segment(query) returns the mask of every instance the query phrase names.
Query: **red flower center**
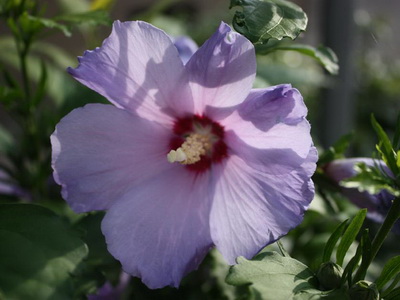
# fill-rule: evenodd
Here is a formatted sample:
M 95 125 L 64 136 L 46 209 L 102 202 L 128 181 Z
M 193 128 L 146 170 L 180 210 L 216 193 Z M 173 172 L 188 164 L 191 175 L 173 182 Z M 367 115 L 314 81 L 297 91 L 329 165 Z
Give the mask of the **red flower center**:
M 225 136 L 224 128 L 219 124 L 204 116 L 193 115 L 193 116 L 176 119 L 173 129 L 175 136 L 171 139 L 170 144 L 171 150 L 175 150 L 181 147 L 188 139 L 194 135 L 200 135 L 206 138 L 209 143 L 206 145 L 204 153 L 200 155 L 200 160 L 193 163 L 185 164 L 185 167 L 192 171 L 199 172 L 205 171 L 210 167 L 212 163 L 220 163 L 223 159 L 227 157 L 227 147 L 224 141 L 224 134 Z

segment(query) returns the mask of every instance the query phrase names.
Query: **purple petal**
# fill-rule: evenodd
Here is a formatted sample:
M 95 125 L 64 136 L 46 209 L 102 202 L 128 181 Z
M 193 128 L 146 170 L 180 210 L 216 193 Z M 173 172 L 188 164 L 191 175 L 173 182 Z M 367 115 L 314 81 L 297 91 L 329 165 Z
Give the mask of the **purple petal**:
M 244 100 L 248 94 L 252 86 L 255 77 L 256 69 L 255 53 L 253 45 L 244 37 L 238 33 L 232 32 L 231 28 L 225 23 L 221 23 L 220 27 L 209 40 L 205 42 L 193 56 L 185 66 L 189 73 L 190 83 L 196 108 L 195 112 L 200 114 L 203 112 L 206 105 L 224 107 L 236 105 Z
M 169 150 L 170 132 L 156 123 L 142 119 L 112 105 L 91 104 L 73 111 L 61 120 L 51 138 L 53 152 L 52 157 L 52 165 L 56 182 L 61 185 L 63 198 L 68 201 L 74 211 L 79 212 L 107 209 L 122 195 L 133 186 L 137 185 L 158 173 L 171 167 L 165 157 Z
M 300 94 L 288 85 L 283 85 L 263 90 L 252 90 L 245 102 L 237 107 L 230 115 L 220 120 L 226 131 L 226 142 L 230 150 L 230 159 L 222 166 L 216 166 L 214 170 L 219 178 L 211 214 L 211 229 L 213 241 L 229 263 L 234 263 L 235 258 L 240 255 L 250 258 L 266 245 L 273 242 L 301 222 L 305 210 L 314 196 L 314 189 L 311 177 L 316 168 L 317 154 L 310 135 L 310 127 L 305 118 L 307 112 Z
M 198 174 L 188 171 L 182 166 L 176 164 L 174 169 L 160 174 L 154 178 L 133 189 L 111 207 L 103 220 L 102 229 L 106 239 L 110 253 L 121 262 L 125 272 L 138 277 L 150 288 L 159 288 L 169 285 L 177 287 L 182 277 L 189 272 L 196 269 L 212 245 L 209 226 L 210 195 L 209 184 L 210 180 L 209 173 Z
M 271 87 L 264 89 L 253 89 L 243 103 L 239 106 L 239 114 L 244 120 L 252 122 L 254 126 L 262 131 L 267 131 L 279 123 L 284 123 L 290 125 L 295 125 L 303 121 L 303 120 L 307 114 L 307 110 L 302 97 L 298 90 L 292 88 L 290 84 L 284 84 Z
M 196 43 L 190 38 L 186 36 L 181 36 L 173 39 L 174 44 L 178 51 L 181 59 L 184 64 L 186 64 L 192 56 L 198 49 L 198 47 Z
M 298 157 L 305 159 L 309 152 L 312 141 L 310 133 L 310 126 L 308 122 L 305 118 L 307 112 L 302 98 L 299 92 L 288 85 L 282 85 L 266 89 L 252 90 L 245 102 L 238 107 L 234 112 L 220 122 L 224 127 L 227 133 L 227 141 L 233 151 L 249 157 L 249 160 L 255 152 L 251 151 L 250 155 L 245 155 L 244 151 L 248 148 L 239 145 L 236 136 L 245 144 L 254 148 L 261 149 L 270 149 L 269 153 L 273 154 L 273 160 L 277 166 L 288 164 L 287 156 L 290 152 L 294 155 L 295 165 L 298 165 Z M 278 159 L 281 154 L 284 155 L 284 159 Z
M 313 198 L 314 194 L 314 187 L 310 178 L 315 169 L 317 157 L 315 147 L 310 147 L 309 155 L 305 161 L 290 173 L 269 175 L 251 167 L 245 160 L 233 154 L 224 165 L 217 165 L 214 169 L 216 176 L 220 178 L 217 184 L 210 219 L 212 238 L 217 248 L 230 264 L 234 264 L 237 257 L 242 256 L 251 258 L 264 247 L 273 242 L 296 226 L 302 221 L 304 212 Z
M 177 50 L 169 36 L 159 29 L 147 23 L 139 21 L 135 22 L 123 22 L 115 21 L 111 35 L 104 41 L 102 46 L 92 51 L 86 51 L 83 57 L 79 58 L 79 66 L 75 69 L 69 68 L 69 72 L 79 81 L 105 97 L 114 104 L 127 109 L 149 119 L 165 118 L 161 110 L 171 115 L 178 116 L 194 111 L 188 84 L 188 80 L 184 72 L 184 67 Z

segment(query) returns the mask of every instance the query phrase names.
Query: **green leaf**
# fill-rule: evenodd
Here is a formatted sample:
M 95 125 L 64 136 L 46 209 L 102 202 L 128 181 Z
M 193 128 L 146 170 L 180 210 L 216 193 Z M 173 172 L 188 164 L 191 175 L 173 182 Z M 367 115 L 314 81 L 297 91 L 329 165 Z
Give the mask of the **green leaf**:
M 387 300 L 396 300 L 400 299 L 400 287 L 393 289 L 390 293 L 386 295 L 384 299 Z
M 111 282 L 118 280 L 121 270 L 121 264 L 113 258 L 107 249 L 105 238 L 101 231 L 101 222 L 105 214 L 104 212 L 94 212 L 86 215 L 77 222 L 74 227 L 83 232 L 82 238 L 89 247 L 89 254 L 85 260 L 85 269 L 77 277 L 77 282 L 79 285 L 78 290 L 79 288 L 78 294 L 87 294 L 95 292 L 97 287 L 101 286 L 105 281 L 106 279 Z
M 323 254 L 323 258 L 322 262 L 327 262 L 331 260 L 331 257 L 335 246 L 342 235 L 347 226 L 349 220 L 345 220 L 337 227 L 328 240 L 328 241 L 325 246 Z
M 90 6 L 92 10 L 104 9 L 108 9 L 114 4 L 115 0 L 93 0 Z
M 29 204 L 1 204 L 0 209 L 0 238 L 2 245 L 0 249 L 0 286 L 7 299 L 72 299 L 74 292 L 74 286 L 71 279 L 88 252 L 86 245 L 80 240 L 78 232 L 73 230 L 61 219 L 51 211 L 40 206 Z
M 353 137 L 352 133 L 341 136 L 330 148 L 320 155 L 318 162 L 319 165 L 323 165 L 332 161 L 336 159 L 344 158 L 345 157 L 344 153 L 348 148 Z
M 399 174 L 399 168 L 397 165 L 397 154 L 394 150 L 389 138 L 381 126 L 377 121 L 373 115 L 372 114 L 371 119 L 372 125 L 379 138 L 379 144 L 377 145 L 377 149 L 380 153 L 382 157 L 382 158 L 386 164 L 391 170 L 395 175 Z
M 254 257 L 251 261 L 241 257 L 238 258 L 238 264 L 230 268 L 228 275 L 226 279 L 227 283 L 231 285 L 238 286 L 251 284 L 251 289 L 254 289 L 256 293 L 260 295 L 260 299 L 267 299 L 273 295 L 275 300 L 283 300 L 292 299 L 295 295 L 307 290 L 315 290 L 315 279 L 314 274 L 307 266 L 296 260 L 288 257 L 284 257 L 275 252 L 264 252 Z
M 394 277 L 398 274 L 400 273 L 400 256 L 396 256 L 396 257 L 391 258 L 385 265 L 380 276 L 379 277 L 376 281 L 376 284 L 379 290 L 380 290 Z
M 65 36 L 70 37 L 72 34 L 68 26 L 61 24 L 56 21 L 51 19 L 33 16 L 29 15 L 26 13 L 21 16 L 20 21 L 23 27 L 27 32 L 31 31 L 35 32 L 44 27 L 44 28 L 55 29 L 59 30 L 64 33 Z
M 392 281 L 390 285 L 382 292 L 382 296 L 385 300 L 386 299 L 386 295 L 390 294 L 396 287 L 400 281 L 400 273 L 398 273 Z
M 271 39 L 280 40 L 287 37 L 294 40 L 300 33 L 306 29 L 308 19 L 304 11 L 297 5 L 288 1 L 280 0 L 231 0 L 230 8 L 239 6 L 243 11 L 236 11 L 232 22 L 234 29 L 248 38 L 251 42 L 259 44 L 267 43 Z
M 211 259 L 209 264 L 207 264 L 209 270 L 209 277 L 212 281 L 214 285 L 216 285 L 221 292 L 221 299 L 238 299 L 238 295 L 235 293 L 239 292 L 240 293 L 239 289 L 231 285 L 226 285 L 225 279 L 229 270 L 230 266 L 226 262 L 222 255 L 214 247 L 209 254 Z
M 95 265 L 102 264 L 111 264 L 115 262 L 115 260 L 108 251 L 106 245 L 105 238 L 101 231 L 101 223 L 103 218 L 105 214 L 104 212 L 96 212 L 88 214 L 81 219 L 74 225 L 76 229 L 84 232 L 82 237 L 84 241 L 85 241 L 89 248 L 90 252 L 86 260 L 87 263 Z
M 22 39 L 20 32 L 19 28 L 18 30 L 18 25 L 17 25 L 15 20 L 11 17 L 7 18 L 7 24 L 9 28 L 15 37 L 18 38 Z
M 336 263 L 342 266 L 344 258 L 348 250 L 355 239 L 361 228 L 363 223 L 366 216 L 367 211 L 366 209 L 362 209 L 356 214 L 352 220 L 344 233 L 340 242 L 337 249 L 336 256 Z
M 43 74 L 40 72 L 42 60 L 44 60 L 46 64 L 46 69 L 47 77 L 45 91 L 49 98 L 53 100 L 56 105 L 60 106 L 65 98 L 67 93 L 75 92 L 72 87 L 75 83 L 71 79 L 67 72 L 65 72 L 65 67 L 75 64 L 75 58 L 70 57 L 66 52 L 52 44 L 40 41 L 36 41 L 31 47 L 31 51 L 27 58 L 28 77 L 38 87 Z M 0 49 L 5 50 L 0 52 L 0 62 L 5 65 L 10 69 L 14 69 L 18 70 L 19 66 L 19 61 L 14 41 L 11 37 L 4 36 L 3 38 L 0 38 Z
M 342 276 L 341 285 L 343 285 L 347 278 L 348 284 L 348 286 L 352 286 L 353 279 L 352 275 L 358 264 L 360 260 L 364 255 L 364 250 L 368 248 L 369 247 L 369 252 L 370 250 L 370 243 L 368 234 L 369 234 L 368 230 L 366 229 L 363 234 L 363 236 L 361 242 L 358 246 L 355 254 L 349 261 L 346 267 L 345 268 Z M 368 244 L 369 241 L 369 245 Z
M 334 75 L 338 74 L 339 68 L 337 55 L 329 47 L 320 46 L 317 48 L 311 46 L 300 44 L 293 44 L 295 45 L 283 46 L 279 46 L 271 48 L 271 51 L 282 50 L 291 51 L 295 51 L 313 58 L 321 64 L 329 73 Z
M 361 238 L 362 256 L 362 262 L 369 262 L 371 261 L 372 249 L 372 245 L 369 234 L 369 230 L 370 229 L 366 228 L 363 233 L 362 240 Z M 364 270 L 366 271 L 362 273 L 360 273 L 361 278 L 365 278 L 366 272 L 368 270 Z
M 109 16 L 107 11 L 103 10 L 95 10 L 91 11 L 81 13 L 71 14 L 70 14 L 58 16 L 54 20 L 67 22 L 72 24 L 73 25 L 86 24 L 94 26 L 99 25 L 110 25 L 112 22 Z
M 400 169 L 400 150 L 398 151 L 397 152 L 397 159 L 396 164 L 399 169 Z
M 396 150 L 398 150 L 400 146 L 400 113 L 399 113 L 396 124 L 395 131 L 393 139 L 393 148 Z M 400 168 L 399 164 L 398 167 Z M 398 159 L 399 161 L 399 158 Z

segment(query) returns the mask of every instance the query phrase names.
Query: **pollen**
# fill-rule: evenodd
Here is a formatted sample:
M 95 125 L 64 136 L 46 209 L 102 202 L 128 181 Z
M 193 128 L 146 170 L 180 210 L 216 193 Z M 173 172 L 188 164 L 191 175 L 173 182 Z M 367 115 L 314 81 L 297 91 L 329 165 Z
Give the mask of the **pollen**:
M 209 151 L 211 147 L 210 137 L 206 134 L 195 133 L 191 133 L 185 140 L 185 141 L 177 150 L 172 150 L 167 154 L 167 158 L 170 163 L 176 162 L 180 162 L 181 164 L 188 165 L 193 164 L 201 160 L 201 156 L 206 155 L 207 151 Z

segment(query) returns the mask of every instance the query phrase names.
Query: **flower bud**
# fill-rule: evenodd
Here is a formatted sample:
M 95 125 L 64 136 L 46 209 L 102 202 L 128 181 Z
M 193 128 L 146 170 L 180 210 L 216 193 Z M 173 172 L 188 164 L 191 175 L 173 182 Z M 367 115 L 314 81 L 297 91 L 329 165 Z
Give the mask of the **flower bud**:
M 379 300 L 379 293 L 375 283 L 370 282 L 368 281 L 362 280 L 353 285 L 349 290 L 349 295 L 350 299 L 365 300 Z
M 317 273 L 317 277 L 322 288 L 326 290 L 329 290 L 337 288 L 340 286 L 341 279 L 343 272 L 343 270 L 341 266 L 332 262 L 326 262 L 321 265 Z
M 366 191 L 361 192 L 356 188 L 349 188 L 340 185 L 342 181 L 357 175 L 355 167 L 358 163 L 363 163 L 369 167 L 376 167 L 389 176 L 394 177 L 391 171 L 382 160 L 376 160 L 369 158 L 357 157 L 359 158 L 339 159 L 335 160 L 324 166 L 325 175 L 338 185 L 339 189 L 343 195 L 349 199 L 352 203 L 361 208 L 367 208 L 368 212 L 367 217 L 375 222 L 382 223 L 384 220 L 392 204 L 392 202 L 395 196 L 385 189 L 376 194 L 371 194 Z M 400 235 L 400 220 L 398 220 L 392 230 L 396 234 Z

